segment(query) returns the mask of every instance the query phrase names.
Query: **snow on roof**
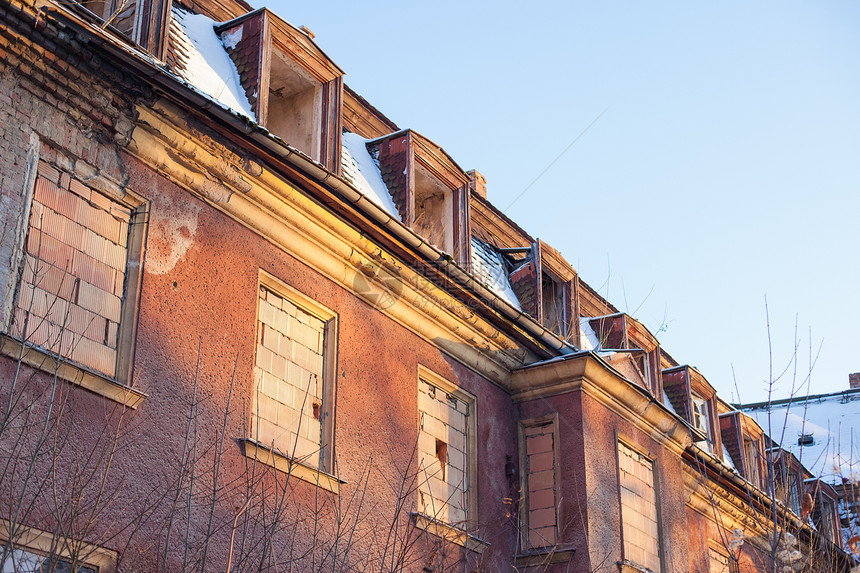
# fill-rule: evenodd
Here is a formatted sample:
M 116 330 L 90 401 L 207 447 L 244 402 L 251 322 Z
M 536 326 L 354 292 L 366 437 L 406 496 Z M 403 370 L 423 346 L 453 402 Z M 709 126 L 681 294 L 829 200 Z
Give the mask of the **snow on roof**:
M 179 64 L 173 71 L 184 80 L 203 93 L 209 96 L 222 106 L 256 121 L 255 117 L 247 98 L 234 63 L 226 51 L 223 43 L 214 30 L 214 21 L 203 15 L 193 14 L 175 6 L 172 10 L 173 17 L 171 21 L 171 38 L 177 44 L 176 57 Z M 236 39 L 230 36 L 229 41 Z
M 600 343 L 596 334 L 590 324 L 591 317 L 582 317 L 579 322 L 580 324 L 580 343 L 583 350 L 596 350 L 600 349 Z
M 378 163 L 369 153 L 366 146 L 367 140 L 356 134 L 347 132 L 342 134 L 342 169 L 343 177 L 351 183 L 363 194 L 386 211 L 394 218 L 401 221 L 398 210 L 384 181 L 381 176 Z
M 722 446 L 722 459 L 725 465 L 736 471 L 737 469 L 727 448 L 724 443 Z
M 806 399 L 800 398 L 789 403 L 770 404 L 770 417 L 771 439 L 793 454 L 816 476 L 831 484 L 841 483 L 843 477 L 855 480 L 860 478 L 860 421 L 860 392 L 842 393 L 817 396 Z M 743 410 L 756 419 L 763 429 L 768 430 L 768 410 L 765 406 Z M 812 444 L 798 445 L 802 435 L 812 435 Z
M 520 303 L 510 284 L 507 271 L 498 251 L 490 245 L 472 236 L 471 241 L 472 250 L 472 274 L 491 291 L 505 300 L 518 310 L 522 310 Z

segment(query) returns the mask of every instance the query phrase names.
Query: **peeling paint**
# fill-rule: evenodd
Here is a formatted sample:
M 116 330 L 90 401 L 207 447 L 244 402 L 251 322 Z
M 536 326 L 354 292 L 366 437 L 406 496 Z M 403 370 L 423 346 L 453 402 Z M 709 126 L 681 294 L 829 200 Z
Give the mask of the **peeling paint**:
M 161 275 L 169 273 L 186 254 L 195 241 L 199 213 L 202 207 L 198 202 L 184 202 L 180 204 L 175 203 L 170 196 L 160 195 L 153 200 L 147 244 L 146 258 L 144 268 L 147 273 Z

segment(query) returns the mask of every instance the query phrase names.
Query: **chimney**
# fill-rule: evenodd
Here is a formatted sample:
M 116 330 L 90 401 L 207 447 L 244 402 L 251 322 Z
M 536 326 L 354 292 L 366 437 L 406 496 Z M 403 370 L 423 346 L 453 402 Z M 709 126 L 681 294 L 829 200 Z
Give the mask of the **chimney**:
M 860 372 L 856 373 L 849 374 L 849 385 L 850 389 L 860 389 Z
M 482 174 L 475 170 L 469 170 L 466 174 L 469 178 L 469 189 L 479 195 L 484 199 L 487 199 L 486 184 L 486 179 Z

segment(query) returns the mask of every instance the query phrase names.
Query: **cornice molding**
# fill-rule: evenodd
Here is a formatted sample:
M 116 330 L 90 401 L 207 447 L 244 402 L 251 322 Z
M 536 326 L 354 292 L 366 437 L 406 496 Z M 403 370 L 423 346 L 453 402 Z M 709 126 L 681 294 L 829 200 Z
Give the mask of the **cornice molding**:
M 164 176 L 341 286 L 349 290 L 391 318 L 469 367 L 506 389 L 510 384 L 510 372 L 531 356 L 513 339 L 500 331 L 467 306 L 404 264 L 276 174 L 255 161 L 239 157 L 187 124 L 181 112 L 170 103 L 162 100 L 151 107 L 137 106 L 138 120 L 128 150 Z
M 513 372 L 511 378 L 511 386 L 514 401 L 523 401 L 557 395 L 578 390 L 582 391 L 618 415 L 629 421 L 674 453 L 680 455 L 691 442 L 690 430 L 682 420 L 657 401 L 645 390 L 628 380 L 592 352 L 588 351 L 525 367 Z

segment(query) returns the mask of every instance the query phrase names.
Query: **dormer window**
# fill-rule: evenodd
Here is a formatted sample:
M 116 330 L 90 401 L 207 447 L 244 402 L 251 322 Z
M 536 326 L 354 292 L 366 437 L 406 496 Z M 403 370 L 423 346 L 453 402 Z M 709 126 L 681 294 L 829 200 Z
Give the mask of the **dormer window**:
M 398 210 L 400 220 L 431 245 L 451 255 L 457 263 L 466 266 L 471 253 L 469 210 L 468 177 L 441 148 L 414 131 L 408 130 L 388 135 L 369 142 L 366 148 L 378 162 L 381 175 Z
M 701 374 L 694 368 L 686 365 L 682 365 L 663 370 L 662 375 L 663 390 L 673 409 L 687 421 L 695 431 L 693 440 L 701 448 L 720 457 L 723 450 L 723 446 L 718 426 L 715 423 L 717 419 L 716 412 L 716 391 Z
M 539 321 L 546 329 L 569 341 L 575 345 L 579 344 L 579 329 L 576 291 L 578 280 L 574 271 L 555 249 L 539 239 L 528 247 L 503 249 L 511 269 L 510 278 L 513 289 L 521 303 L 523 310 Z
M 710 429 L 707 402 L 703 399 L 693 394 L 692 399 L 692 425 L 697 429 L 710 438 Z
M 639 321 L 624 313 L 619 313 L 600 317 L 590 318 L 589 324 L 597 337 L 602 350 L 623 350 L 635 366 L 638 376 L 641 380 L 641 385 L 651 391 L 654 396 L 662 398 L 664 386 L 662 374 L 660 367 L 660 349 L 659 342 Z M 682 411 L 687 412 L 689 407 L 684 407 Z M 675 405 L 676 411 L 679 406 Z
M 452 225 L 454 212 L 454 191 L 431 174 L 427 168 L 420 164 L 415 167 L 414 207 L 413 231 L 428 239 L 430 243 L 449 253 L 454 252 L 454 230 Z
M 340 175 L 341 141 L 341 113 L 343 86 L 343 71 L 320 50 L 313 40 L 313 35 L 305 28 L 299 29 L 265 9 L 260 9 L 216 26 L 215 30 L 237 69 L 240 80 L 257 122 L 286 143 L 335 173 Z

